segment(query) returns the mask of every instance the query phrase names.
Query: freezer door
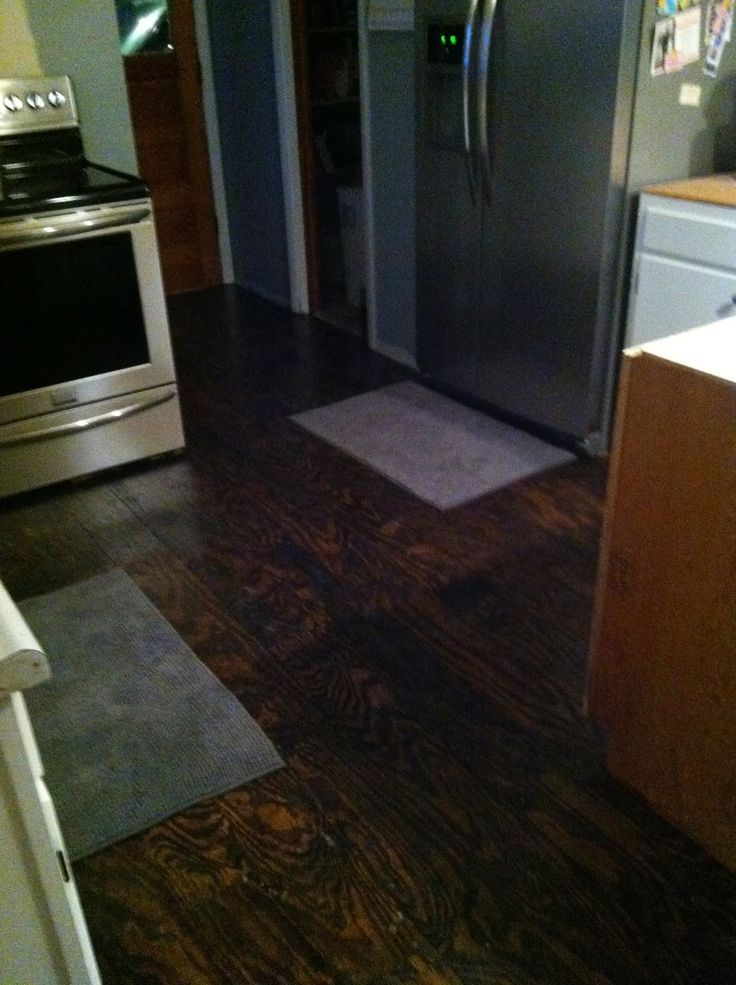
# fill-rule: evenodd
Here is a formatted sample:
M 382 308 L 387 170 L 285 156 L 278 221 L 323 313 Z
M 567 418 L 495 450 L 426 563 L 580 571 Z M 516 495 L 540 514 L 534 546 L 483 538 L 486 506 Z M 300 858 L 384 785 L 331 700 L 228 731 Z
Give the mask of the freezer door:
M 606 366 L 605 349 L 610 348 L 611 316 L 599 305 L 607 249 L 607 211 L 609 207 L 623 0 L 599 0 L 582 8 L 549 0 L 534 5 L 515 0 L 498 0 L 492 25 L 488 66 L 487 161 L 482 162 L 489 177 L 483 219 L 478 331 L 468 338 L 471 347 L 463 355 L 468 371 L 467 386 L 476 396 L 506 411 L 579 440 L 600 426 Z
M 429 1 L 418 13 L 416 28 L 418 77 L 417 216 L 417 338 L 419 367 L 426 373 L 440 378 L 461 376 L 463 346 L 459 343 L 478 314 L 482 210 L 477 185 L 476 134 L 467 132 L 467 113 L 477 94 L 477 32 L 482 3 L 441 3 Z
M 495 10 L 488 70 L 488 186 L 482 224 L 482 268 L 479 322 L 484 329 L 465 356 L 470 375 L 467 386 L 481 399 L 530 421 L 581 440 L 598 425 L 604 366 L 598 349 L 612 329 L 599 314 L 599 296 L 608 204 L 623 2 L 596 2 L 582 10 L 550 1 L 532 5 L 514 0 L 500 0 Z

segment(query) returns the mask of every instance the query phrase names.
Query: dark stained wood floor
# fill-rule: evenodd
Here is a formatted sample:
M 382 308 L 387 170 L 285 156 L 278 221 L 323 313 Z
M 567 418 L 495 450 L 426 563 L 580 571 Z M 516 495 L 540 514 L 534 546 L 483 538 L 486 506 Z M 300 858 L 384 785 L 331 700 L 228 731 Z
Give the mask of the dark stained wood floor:
M 600 739 L 580 712 L 605 472 L 599 463 L 581 461 L 449 513 L 439 513 L 289 423 L 287 415 L 404 377 L 405 371 L 366 354 L 357 340 L 315 328 L 245 294 L 217 290 L 175 298 L 171 313 L 189 445 L 186 457 L 135 466 L 94 481 L 18 497 L 0 505 L 0 576 L 17 599 L 65 585 L 116 565 L 125 569 L 200 656 L 259 720 L 287 760 L 286 769 L 205 803 L 74 867 L 104 980 L 139 985 L 576 985 L 728 985 L 736 982 L 736 879 L 604 773 Z

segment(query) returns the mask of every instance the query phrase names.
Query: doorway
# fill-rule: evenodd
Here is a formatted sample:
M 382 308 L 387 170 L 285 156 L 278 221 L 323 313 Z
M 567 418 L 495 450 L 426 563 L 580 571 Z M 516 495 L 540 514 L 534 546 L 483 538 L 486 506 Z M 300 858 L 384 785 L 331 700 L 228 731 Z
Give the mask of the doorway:
M 362 164 L 358 10 L 356 0 L 293 0 L 291 7 L 295 89 L 310 313 L 333 326 L 363 337 L 366 333 L 366 315 L 364 205 Z
M 134 136 L 140 174 L 149 186 L 154 205 L 164 285 L 167 295 L 215 285 L 222 282 L 217 223 L 213 199 L 193 9 L 190 0 L 116 0 L 121 53 L 123 57 Z

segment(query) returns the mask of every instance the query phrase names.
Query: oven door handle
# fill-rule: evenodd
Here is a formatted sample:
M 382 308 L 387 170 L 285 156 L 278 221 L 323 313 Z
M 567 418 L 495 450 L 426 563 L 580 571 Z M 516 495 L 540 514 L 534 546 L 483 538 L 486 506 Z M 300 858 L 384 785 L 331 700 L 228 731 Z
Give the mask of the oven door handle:
M 55 222 L 53 218 L 33 218 L 10 223 L 4 228 L 0 224 L 0 248 L 7 246 L 16 246 L 44 241 L 137 223 L 151 216 L 151 209 L 147 206 L 119 207 L 112 209 L 103 209 L 98 212 L 59 217 Z
M 163 395 L 158 395 L 154 397 L 140 400 L 126 406 L 91 417 L 29 432 L 4 437 L 0 436 L 0 448 L 14 445 L 27 444 L 78 433 L 122 419 L 166 402 L 176 396 L 173 390 Z

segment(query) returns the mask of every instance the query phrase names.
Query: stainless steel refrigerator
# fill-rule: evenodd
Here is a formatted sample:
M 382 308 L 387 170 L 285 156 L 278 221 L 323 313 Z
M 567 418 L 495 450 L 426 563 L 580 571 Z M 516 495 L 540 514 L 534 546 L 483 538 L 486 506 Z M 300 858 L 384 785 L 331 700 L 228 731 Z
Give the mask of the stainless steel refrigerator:
M 704 74 L 704 35 L 710 2 L 701 3 L 701 60 L 671 74 L 651 76 L 657 0 L 471 0 L 419 0 L 416 17 L 418 73 L 417 224 L 417 342 L 419 367 L 426 379 L 593 454 L 607 446 L 612 392 L 622 338 L 629 244 L 637 192 L 645 183 L 736 168 L 736 40 L 726 46 L 716 79 Z M 682 85 L 699 87 L 700 106 L 681 105 L 697 92 Z

